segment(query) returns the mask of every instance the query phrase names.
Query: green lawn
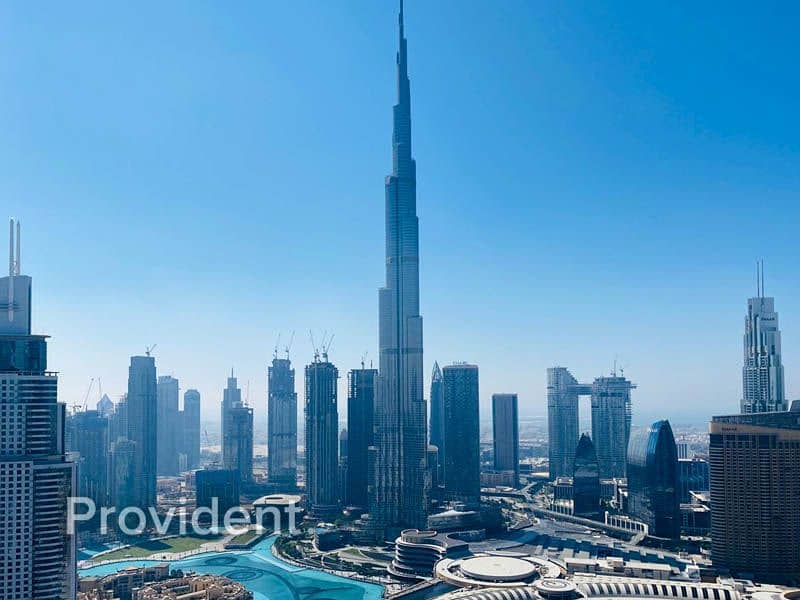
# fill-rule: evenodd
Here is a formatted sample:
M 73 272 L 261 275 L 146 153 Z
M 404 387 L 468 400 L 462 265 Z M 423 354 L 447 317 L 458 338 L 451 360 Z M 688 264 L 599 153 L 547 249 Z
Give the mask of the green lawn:
M 110 552 L 96 557 L 95 561 L 115 560 L 131 558 L 143 558 L 166 553 L 179 553 L 194 550 L 206 543 L 222 539 L 222 535 L 211 535 L 207 536 L 187 535 L 187 536 L 158 540 L 145 541 L 135 545 Z
M 250 542 L 255 538 L 261 534 L 255 530 L 250 530 L 231 539 L 228 543 L 231 544 L 246 544 Z

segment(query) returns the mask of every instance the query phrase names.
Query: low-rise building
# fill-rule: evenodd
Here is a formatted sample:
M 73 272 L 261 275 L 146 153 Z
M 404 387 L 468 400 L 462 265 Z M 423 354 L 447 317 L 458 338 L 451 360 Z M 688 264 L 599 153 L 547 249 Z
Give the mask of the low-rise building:
M 148 583 L 161 581 L 170 577 L 170 563 L 161 563 L 157 565 L 142 567 L 126 567 L 115 573 L 99 577 L 81 577 L 79 583 L 79 596 L 84 593 L 84 598 L 107 598 L 109 592 L 111 598 L 122 600 L 131 600 L 133 590 L 141 587 Z
M 132 600 L 253 600 L 253 594 L 242 584 L 223 576 L 190 574 L 185 576 L 173 578 L 163 581 L 148 584 L 133 592 Z

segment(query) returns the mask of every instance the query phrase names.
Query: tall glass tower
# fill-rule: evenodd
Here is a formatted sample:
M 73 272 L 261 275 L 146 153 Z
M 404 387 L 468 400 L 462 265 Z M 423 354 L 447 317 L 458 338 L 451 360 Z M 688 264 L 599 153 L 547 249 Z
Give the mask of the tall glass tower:
M 370 446 L 374 446 L 374 404 L 376 369 L 365 369 L 362 362 L 362 368 L 351 370 L 348 375 L 347 430 L 346 456 L 347 460 L 346 485 L 346 501 L 350 506 L 368 507 L 371 484 L 369 477 Z
M 374 525 L 385 533 L 387 528 L 425 528 L 427 513 L 426 466 L 426 410 L 423 389 L 423 327 L 419 309 L 419 257 L 418 218 L 416 212 L 416 169 L 411 149 L 410 89 L 407 67 L 407 44 L 404 35 L 403 5 L 401 0 L 399 16 L 399 50 L 397 54 L 397 102 L 393 108 L 393 168 L 385 183 L 386 284 L 379 291 L 379 372 L 375 410 L 376 438 L 375 472 L 376 476 L 374 500 L 371 512 Z
M 629 497 L 628 510 L 633 517 L 647 524 L 649 528 L 649 536 L 676 539 L 680 537 L 681 520 L 679 495 L 680 489 L 677 450 L 672 430 L 668 421 L 662 420 L 653 423 L 649 428 L 639 430 L 630 441 L 627 458 L 628 488 Z
M 179 452 L 183 450 L 179 446 L 180 437 L 182 433 L 179 427 L 179 381 L 174 377 L 168 375 L 157 377 L 157 403 L 158 407 L 157 434 L 157 471 L 159 475 L 177 475 L 179 470 Z
M 743 396 L 741 404 L 742 414 L 787 411 L 788 407 L 785 397 L 784 372 L 781 357 L 781 336 L 778 324 L 778 315 L 774 307 L 774 297 L 763 297 L 763 284 L 759 277 L 758 297 L 748 299 L 748 312 L 745 318 L 743 378 Z
M 450 501 L 464 502 L 470 508 L 478 508 L 480 503 L 480 433 L 479 410 L 479 370 L 477 365 L 461 363 L 443 367 L 444 411 L 444 448 L 443 457 L 445 488 L 445 497 Z
M 339 512 L 338 427 L 338 369 L 328 361 L 327 354 L 323 353 L 321 361 L 319 354 L 315 354 L 314 361 L 305 367 L 305 443 L 306 465 L 306 491 L 309 509 L 312 515 L 319 518 L 333 517 Z
M 575 451 L 579 436 L 579 397 L 581 390 L 575 377 L 564 367 L 547 368 L 547 383 L 549 475 L 551 480 L 559 477 L 572 475 Z
M 580 517 L 596 520 L 600 520 L 600 486 L 599 469 L 595 447 L 589 435 L 584 432 L 579 439 L 574 458 L 573 483 L 573 496 L 574 506 L 573 515 Z
M 293 489 L 296 485 L 297 457 L 297 395 L 295 391 L 295 372 L 288 357 L 282 360 L 275 356 L 268 371 L 268 478 L 270 483 L 287 487 Z
M 75 537 L 67 532 L 68 513 L 67 500 L 75 488 L 75 467 L 65 459 L 65 405 L 57 401 L 57 375 L 47 370 L 47 354 L 46 335 L 31 335 L 31 278 L 21 275 L 19 225 L 16 229 L 16 247 L 14 241 L 15 227 L 12 219 L 9 276 L 0 279 L 0 491 L 0 597 L 4 600 L 74 600 L 76 592 Z
M 136 499 L 135 505 L 145 510 L 156 505 L 157 457 L 158 438 L 157 434 L 158 412 L 157 389 L 157 378 L 155 360 L 153 356 L 133 356 L 130 360 L 126 406 L 127 414 L 128 439 L 135 443 L 134 472 L 136 483 L 134 491 Z

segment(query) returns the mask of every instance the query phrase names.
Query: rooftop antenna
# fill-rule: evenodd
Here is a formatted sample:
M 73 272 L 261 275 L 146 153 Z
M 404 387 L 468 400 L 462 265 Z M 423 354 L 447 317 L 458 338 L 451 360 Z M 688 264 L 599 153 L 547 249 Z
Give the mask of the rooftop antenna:
M 12 217 L 10 220 L 9 253 L 9 277 L 13 277 L 15 273 L 15 257 L 14 236 L 15 238 L 14 220 Z
M 157 346 L 157 344 L 153 344 L 153 345 L 146 347 L 146 353 L 145 351 L 146 356 L 150 357 L 151 356 L 153 351 Z
M 10 222 L 9 253 L 9 274 L 8 297 L 8 322 L 13 321 L 14 315 L 14 296 L 15 298 L 14 288 L 15 276 L 20 276 L 20 225 L 18 221 L 16 223 L 16 249 L 15 246 L 15 220 L 11 217 Z
M 13 322 L 14 306 L 13 307 L 14 300 L 14 276 L 13 278 L 14 270 L 14 221 L 12 217 L 10 221 L 9 256 L 9 275 L 7 313 L 8 321 Z
M 757 297 L 761 298 L 760 281 L 761 281 L 760 274 L 760 260 L 757 260 L 756 264 L 757 270 L 756 276 L 757 290 Z
M 764 262 L 762 258 L 761 263 L 761 296 L 764 297 Z
M 21 230 L 20 223 L 18 220 L 16 223 L 16 271 L 15 273 L 17 276 L 21 275 Z
M 292 346 L 295 333 L 294 329 L 292 331 L 289 344 L 286 346 L 285 351 L 287 360 L 289 359 L 290 351 Z
M 21 275 L 21 231 L 20 222 L 12 218 L 11 217 L 10 222 L 9 255 L 9 276 L 12 277 Z

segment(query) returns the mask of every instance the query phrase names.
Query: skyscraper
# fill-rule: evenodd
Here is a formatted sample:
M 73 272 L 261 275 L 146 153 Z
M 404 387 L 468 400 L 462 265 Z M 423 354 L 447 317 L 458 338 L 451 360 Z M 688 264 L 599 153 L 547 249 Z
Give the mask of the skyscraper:
M 714 567 L 761 581 L 797 585 L 800 572 L 800 401 L 794 401 L 790 411 L 713 417 L 710 427 L 710 487 L 712 540 L 711 555 Z
M 242 403 L 241 394 L 237 381 L 232 372 L 227 381 L 227 388 L 223 391 L 222 414 L 222 450 L 223 464 L 225 469 L 237 471 L 240 477 L 240 483 L 245 484 L 252 481 L 253 473 L 253 410 Z
M 709 462 L 704 458 L 695 456 L 694 458 L 678 458 L 679 470 L 680 492 L 679 496 L 681 503 L 689 503 L 691 500 L 690 492 L 708 492 L 710 484 L 709 473 Z
M 566 368 L 560 367 L 556 367 L 547 369 L 548 444 L 549 464 L 549 471 L 550 479 L 565 476 L 571 476 L 573 469 L 573 462 L 579 434 L 579 403 L 578 382 Z
M 124 437 L 120 437 L 111 444 L 110 459 L 110 470 L 109 483 L 110 499 L 119 513 L 127 507 L 138 505 L 139 501 L 136 483 L 136 444 Z
M 613 375 L 613 376 L 596 378 L 592 385 L 591 404 L 592 438 L 596 449 L 601 478 L 624 477 L 626 472 L 626 458 L 631 425 L 631 389 L 635 386 L 624 377 Z
M 253 410 L 242 403 L 241 394 L 237 381 L 232 372 L 227 381 L 227 388 L 223 391 L 222 414 L 223 421 L 222 440 L 222 452 L 224 468 L 238 473 L 240 484 L 247 484 L 253 481 L 253 439 L 254 435 L 253 416 Z
M 135 443 L 135 458 L 136 500 L 135 505 L 145 510 L 156 505 L 157 453 L 157 417 L 158 413 L 156 368 L 154 357 L 148 355 L 144 356 L 132 356 L 129 370 L 128 391 L 126 403 L 127 413 L 128 439 Z
M 77 469 L 78 495 L 91 498 L 98 508 L 107 505 L 108 493 L 109 420 L 97 411 L 81 411 L 70 416 L 67 421 L 67 428 L 71 430 L 68 436 L 69 444 L 68 450 L 79 454 Z
M 100 415 L 104 417 L 109 417 L 113 414 L 115 406 L 107 394 L 103 394 L 102 398 L 97 402 L 96 408 Z
M 442 380 L 442 374 L 438 362 L 434 362 L 431 378 L 430 395 L 430 444 L 439 447 L 442 445 L 444 436 L 443 399 Z
M 240 502 L 240 486 L 241 478 L 238 470 L 214 469 L 204 469 L 196 472 L 195 477 L 196 499 L 196 508 L 203 508 L 212 509 L 216 498 L 217 509 L 216 516 L 222 525 L 225 513 L 230 509 L 238 507 Z M 209 520 L 213 517 L 209 516 L 203 520 Z
M 680 504 L 680 487 L 677 450 L 671 427 L 667 420 L 654 422 L 649 428 L 639 430 L 630 441 L 627 460 L 628 486 L 628 512 L 638 520 L 648 525 L 650 536 L 674 539 L 679 538 L 681 525 Z
M 369 490 L 371 483 L 368 478 L 370 457 L 369 448 L 374 445 L 373 427 L 376 369 L 367 369 L 363 368 L 351 370 L 348 375 L 347 436 L 347 466 L 346 501 L 348 505 L 369 509 Z
M 157 446 L 158 450 L 157 471 L 159 475 L 177 475 L 179 463 L 178 456 L 181 429 L 178 425 L 179 401 L 179 381 L 168 375 L 158 377 L 157 384 L 158 412 L 157 426 L 158 436 Z
M 450 500 L 463 502 L 472 508 L 480 504 L 480 440 L 479 417 L 479 371 L 476 365 L 461 363 L 443 367 L 444 416 L 444 459 L 445 497 Z
M 275 356 L 268 371 L 268 478 L 270 483 L 291 488 L 296 487 L 297 455 L 297 395 L 295 391 L 295 373 L 287 354 L 287 359 L 280 359 Z
M 4 600 L 49 600 L 74 599 L 76 592 L 76 561 L 74 536 L 67 534 L 68 507 L 67 500 L 75 488 L 74 464 L 66 461 L 64 442 L 65 406 L 57 401 L 57 375 L 47 370 L 46 335 L 31 335 L 31 277 L 21 275 L 20 227 L 11 220 L 9 277 L 0 278 L 0 488 L 2 495 L 0 510 L 0 597 Z
M 306 490 L 310 512 L 317 517 L 325 517 L 335 515 L 339 508 L 338 430 L 338 420 L 337 389 L 338 369 L 328 361 L 327 355 L 323 353 L 321 361 L 316 354 L 314 361 L 305 367 L 305 443 L 306 465 Z
M 784 385 L 784 374 L 781 356 L 781 337 L 778 325 L 778 315 L 774 308 L 774 297 L 763 297 L 763 283 L 760 275 L 757 297 L 748 299 L 748 312 L 745 318 L 743 380 L 743 396 L 740 410 L 743 414 L 787 410 Z
M 227 385 L 223 392 L 223 398 L 221 406 L 221 438 L 223 441 L 223 461 L 225 452 L 224 442 L 225 434 L 227 427 L 229 413 L 230 409 L 237 405 L 241 404 L 241 391 L 238 387 L 238 383 L 233 373 L 233 369 L 231 369 L 231 375 L 227 380 Z
M 599 468 L 594 445 L 589 435 L 583 433 L 579 439 L 575 454 L 573 476 L 573 512 L 574 516 L 595 520 L 600 520 L 600 487 Z
M 403 4 L 401 0 L 399 16 L 399 49 L 397 55 L 397 102 L 393 109 L 393 168 L 385 183 L 386 282 L 379 292 L 379 370 L 375 410 L 376 432 L 375 474 L 376 482 L 371 515 L 377 532 L 385 534 L 387 528 L 425 528 L 427 519 L 426 466 L 427 437 L 426 410 L 423 392 L 423 327 L 419 309 L 419 230 L 416 209 L 416 168 L 411 149 L 411 113 L 406 40 L 404 36 Z
M 498 471 L 513 471 L 514 475 L 513 481 L 515 488 L 519 483 L 519 439 L 518 416 L 518 399 L 517 394 L 493 394 L 492 399 L 493 431 L 494 469 Z
M 434 453 L 429 446 L 427 461 L 431 479 L 430 493 L 432 498 L 438 493 L 438 486 L 442 478 L 441 450 L 444 442 L 444 429 L 442 375 L 438 362 L 434 362 L 431 379 L 430 394 L 430 418 L 429 445 L 437 448 Z
M 200 463 L 200 457 L 201 397 L 199 392 L 194 389 L 189 389 L 184 394 L 184 406 L 181 417 L 183 432 L 182 439 L 183 445 L 182 452 L 186 454 L 187 469 L 195 469 L 199 467 Z

